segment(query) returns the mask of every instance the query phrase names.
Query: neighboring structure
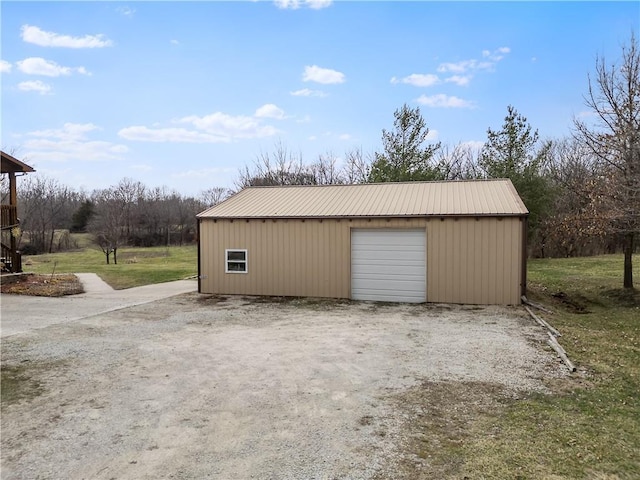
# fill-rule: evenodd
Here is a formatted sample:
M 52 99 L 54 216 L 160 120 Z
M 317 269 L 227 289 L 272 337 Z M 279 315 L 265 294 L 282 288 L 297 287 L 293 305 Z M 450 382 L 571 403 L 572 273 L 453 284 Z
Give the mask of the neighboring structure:
M 34 172 L 33 168 L 10 155 L 4 152 L 0 152 L 1 156 L 0 168 L 2 175 L 8 175 L 8 192 L 2 191 L 1 218 L 1 250 L 0 261 L 2 264 L 2 270 L 14 273 L 22 272 L 21 256 L 17 248 L 16 234 L 19 227 L 19 221 L 17 213 L 17 194 L 16 179 L 17 175 Z
M 526 229 L 528 212 L 510 180 L 483 180 L 475 181 L 388 183 L 374 184 L 313 186 L 250 187 L 199 214 L 199 289 L 200 293 L 348 298 L 359 300 L 480 304 L 519 304 L 526 287 Z

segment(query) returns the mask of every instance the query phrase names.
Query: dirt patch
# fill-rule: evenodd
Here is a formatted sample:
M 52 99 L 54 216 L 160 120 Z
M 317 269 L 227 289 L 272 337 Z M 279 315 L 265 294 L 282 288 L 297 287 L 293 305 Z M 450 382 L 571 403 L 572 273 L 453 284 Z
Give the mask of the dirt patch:
M 23 274 L 23 275 L 3 277 L 0 287 L 1 294 L 12 294 L 54 297 L 84 293 L 82 284 L 76 276 L 71 274 L 42 275 L 34 274 Z
M 552 294 L 552 297 L 556 299 L 563 308 L 571 313 L 586 314 L 590 313 L 586 306 L 587 302 L 586 298 L 579 295 L 570 296 L 564 292 L 560 291 Z
M 38 381 L 33 379 L 30 372 L 31 368 L 26 364 L 19 366 L 9 366 L 3 365 L 0 374 L 1 387 L 0 392 L 0 402 L 3 407 L 23 400 L 31 399 L 39 395 L 43 392 L 42 384 Z
M 632 289 L 614 289 L 608 290 L 603 292 L 603 295 L 609 298 L 614 300 L 621 305 L 625 307 L 640 307 L 640 290 L 634 288 Z
M 484 382 L 456 382 L 450 381 L 438 382 L 424 381 L 420 385 L 392 397 L 392 400 L 405 419 L 402 426 L 403 436 L 402 453 L 394 461 L 392 466 L 398 473 L 398 477 L 415 479 L 456 478 L 462 465 L 461 447 L 469 436 L 470 425 L 480 416 L 490 413 L 494 415 L 506 404 L 519 397 L 518 393 L 499 384 Z M 385 477 L 377 476 L 381 480 Z
M 543 379 L 564 374 L 553 353 L 542 347 L 546 334 L 533 321 L 525 324 L 519 310 L 495 307 L 478 310 L 430 308 L 422 305 L 379 305 L 355 302 L 249 302 L 243 297 L 198 299 L 197 293 L 177 297 L 3 338 L 2 368 L 29 361 L 57 366 L 22 373 L 42 388 L 39 394 L 2 407 L 2 451 L 3 478 L 141 478 L 252 478 L 261 479 L 338 478 L 342 479 L 410 478 L 410 462 L 428 462 L 436 479 L 446 466 L 436 456 L 443 446 L 453 447 L 463 440 L 465 427 L 475 413 L 494 407 L 519 392 L 546 391 Z M 419 421 L 434 434 L 422 438 L 410 423 Z M 406 444 L 415 446 L 412 455 L 405 455 Z

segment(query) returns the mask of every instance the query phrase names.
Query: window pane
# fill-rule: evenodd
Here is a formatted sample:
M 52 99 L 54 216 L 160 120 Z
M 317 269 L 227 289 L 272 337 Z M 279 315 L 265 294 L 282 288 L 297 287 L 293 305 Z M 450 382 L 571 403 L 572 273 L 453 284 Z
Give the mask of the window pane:
M 227 254 L 227 259 L 230 261 L 246 261 L 246 252 L 244 251 L 228 251 Z
M 228 262 L 228 271 L 241 272 L 245 272 L 246 270 L 246 263 L 232 262 Z

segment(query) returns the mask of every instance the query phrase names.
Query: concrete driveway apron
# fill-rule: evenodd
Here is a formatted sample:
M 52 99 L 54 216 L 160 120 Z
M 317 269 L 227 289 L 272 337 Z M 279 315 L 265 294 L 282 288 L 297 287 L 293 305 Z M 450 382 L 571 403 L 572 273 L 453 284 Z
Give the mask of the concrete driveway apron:
M 0 336 L 5 337 L 60 323 L 69 322 L 120 309 L 151 302 L 176 295 L 197 291 L 197 282 L 193 280 L 184 280 L 144 286 L 121 290 L 115 290 L 99 278 L 96 274 L 88 273 L 75 274 L 83 284 L 85 293 L 81 294 L 61 297 L 43 297 L 3 294 L 0 298 Z

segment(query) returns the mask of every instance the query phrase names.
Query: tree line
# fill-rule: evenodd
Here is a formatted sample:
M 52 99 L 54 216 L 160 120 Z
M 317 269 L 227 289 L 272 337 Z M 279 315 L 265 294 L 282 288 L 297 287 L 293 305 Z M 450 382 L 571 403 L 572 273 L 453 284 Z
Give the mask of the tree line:
M 196 234 L 196 214 L 241 189 L 250 186 L 345 184 L 388 182 L 510 178 L 529 211 L 529 254 L 533 256 L 580 256 L 620 251 L 625 254 L 624 287 L 632 288 L 632 254 L 636 249 L 634 241 L 640 229 L 640 50 L 633 34 L 628 45 L 623 46 L 619 63 L 607 64 L 604 58 L 596 59 L 595 74 L 588 78 L 588 89 L 584 99 L 591 115 L 583 119 L 575 117 L 572 134 L 564 138 L 541 139 L 538 132 L 514 106 L 509 105 L 502 126 L 488 129 L 486 141 L 479 149 L 462 143 L 450 147 L 429 140 L 429 129 L 419 109 L 404 105 L 394 112 L 393 129 L 382 129 L 382 149 L 369 154 L 357 147 L 339 156 L 327 151 L 309 163 L 282 143 L 277 143 L 272 152 L 261 152 L 253 163 L 240 170 L 234 189 L 214 187 L 195 197 L 184 196 L 165 187 L 150 188 L 135 180 L 124 178 L 116 185 L 90 193 L 78 192 L 51 179 L 36 175 L 26 177 L 19 184 L 20 213 L 24 250 L 35 253 L 50 252 L 69 247 L 69 236 L 55 234 L 60 231 L 90 232 L 109 262 L 110 254 L 117 263 L 117 249 L 121 244 L 146 246 L 182 244 L 194 241 Z

